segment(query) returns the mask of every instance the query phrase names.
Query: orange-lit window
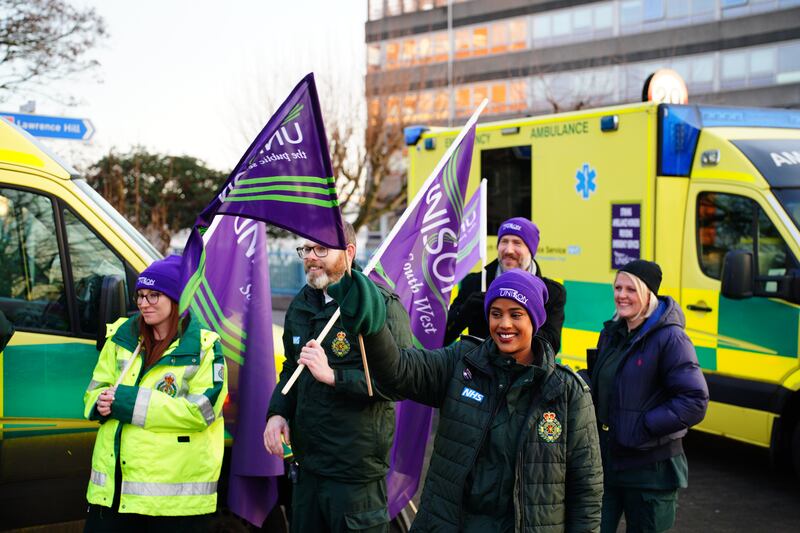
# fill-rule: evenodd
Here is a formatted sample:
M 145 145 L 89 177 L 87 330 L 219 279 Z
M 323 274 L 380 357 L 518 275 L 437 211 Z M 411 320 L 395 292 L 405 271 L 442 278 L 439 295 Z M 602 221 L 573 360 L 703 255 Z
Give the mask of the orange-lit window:
M 387 68 L 396 68 L 398 60 L 399 50 L 399 44 L 396 42 L 388 42 L 386 45 L 386 64 Z
M 455 99 L 457 112 L 462 112 L 468 110 L 470 107 L 470 90 L 467 88 L 460 88 L 456 90 L 456 95 Z
M 411 119 L 416 112 L 417 104 L 417 94 L 406 94 L 403 99 L 403 121 L 405 122 Z
M 400 98 L 394 94 L 393 96 L 389 96 L 386 100 L 385 117 L 385 122 L 388 124 L 398 124 L 400 121 Z
M 500 83 L 491 85 L 491 95 L 489 107 L 490 110 L 499 113 L 505 112 L 507 110 L 506 99 L 506 87 L 505 83 Z
M 477 85 L 472 87 L 472 107 L 475 108 L 487 97 L 488 93 L 488 85 Z
M 432 51 L 432 45 L 431 38 L 427 36 L 418 38 L 417 53 L 417 58 L 419 62 L 429 62 Z
M 449 52 L 449 41 L 447 32 L 440 32 L 433 35 L 433 54 L 431 58 L 433 62 L 440 62 L 447 61 Z
M 434 93 L 430 91 L 427 91 L 420 94 L 418 99 L 417 108 L 418 111 L 416 119 L 420 121 L 428 121 L 433 118 L 434 98 Z
M 472 43 L 473 55 L 484 55 L 487 53 L 488 43 L 488 27 L 478 27 L 473 30 L 473 38 Z
M 509 104 L 509 110 L 522 110 L 527 109 L 527 89 L 525 81 L 514 81 L 508 83 L 508 94 L 507 101 Z
M 472 36 L 470 30 L 458 30 L 455 35 L 455 54 L 456 58 L 465 58 L 470 56 L 470 47 Z
M 380 98 L 374 98 L 369 100 L 368 108 L 368 112 L 370 124 L 375 124 L 379 115 L 380 115 L 381 107 Z
M 506 52 L 508 50 L 509 40 L 509 33 L 508 24 L 505 22 L 499 22 L 491 25 L 490 28 L 490 37 L 489 41 L 490 49 L 490 53 L 494 54 Z
M 403 0 L 403 12 L 406 13 L 411 13 L 416 11 L 417 9 L 417 0 Z
M 441 119 L 449 117 L 450 101 L 449 93 L 446 89 L 441 91 L 437 91 L 435 95 L 434 108 L 434 117 L 437 119 Z
M 416 43 L 414 39 L 404 40 L 403 44 L 401 60 L 402 63 L 409 63 L 415 58 L 416 52 Z
M 516 19 L 509 22 L 510 40 L 510 48 L 513 50 L 525 49 L 526 45 L 527 27 L 525 19 Z

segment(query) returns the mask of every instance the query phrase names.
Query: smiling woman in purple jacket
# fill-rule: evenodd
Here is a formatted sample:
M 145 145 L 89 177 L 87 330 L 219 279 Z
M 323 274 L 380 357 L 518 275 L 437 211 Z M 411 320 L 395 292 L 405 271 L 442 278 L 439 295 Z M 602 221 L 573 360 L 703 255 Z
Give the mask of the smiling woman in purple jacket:
M 636 260 L 619 269 L 614 284 L 615 316 L 605 324 L 598 343 L 597 358 L 590 371 L 604 470 L 604 491 L 601 533 L 614 533 L 624 512 L 628 532 L 657 532 L 669 530 L 674 525 L 678 488 L 686 488 L 688 480 L 688 465 L 682 446 L 682 438 L 689 428 L 704 419 L 708 401 L 708 389 L 697 359 L 694 347 L 685 332 L 685 319 L 679 305 L 670 297 L 657 295 L 662 276 L 660 267 L 655 262 Z

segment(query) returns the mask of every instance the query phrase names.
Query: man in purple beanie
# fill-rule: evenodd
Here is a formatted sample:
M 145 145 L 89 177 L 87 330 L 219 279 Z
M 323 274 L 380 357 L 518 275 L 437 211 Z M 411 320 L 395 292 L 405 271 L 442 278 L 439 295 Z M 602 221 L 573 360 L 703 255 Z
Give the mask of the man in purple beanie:
M 546 286 L 549 297 L 545 306 L 547 319 L 536 334 L 543 338 L 552 346 L 555 353 L 559 352 L 566 299 L 566 290 L 560 283 L 542 276 L 538 263 L 534 259 L 539 245 L 539 229 L 534 223 L 524 217 L 516 217 L 507 220 L 500 225 L 497 244 L 498 257 L 486 266 L 486 285 L 491 285 L 495 278 L 504 272 L 514 269 L 520 269 L 530 272 L 542 280 Z M 469 335 L 485 339 L 489 334 L 488 322 L 483 312 L 485 293 L 481 291 L 481 273 L 470 273 L 461 283 L 458 295 L 448 311 L 444 343 L 448 345 L 458 338 L 465 328 L 469 328 Z

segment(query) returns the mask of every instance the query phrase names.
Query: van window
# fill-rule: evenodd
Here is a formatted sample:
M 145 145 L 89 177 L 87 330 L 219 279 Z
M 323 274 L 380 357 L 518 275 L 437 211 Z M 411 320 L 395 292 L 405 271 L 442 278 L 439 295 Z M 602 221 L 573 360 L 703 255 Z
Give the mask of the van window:
M 53 207 L 50 199 L 40 194 L 0 187 L 0 308 L 17 329 L 31 329 L 65 331 L 69 329 L 64 280 L 61 265 Z
M 697 206 L 697 230 L 698 248 L 701 268 L 706 275 L 715 279 L 720 279 L 723 259 L 726 253 L 733 250 L 743 250 L 753 253 L 759 289 L 764 292 L 778 292 L 778 280 L 758 279 L 773 276 L 784 276 L 797 267 L 796 262 L 787 245 L 766 213 L 753 199 L 738 195 L 712 192 L 705 192 L 698 195 Z
M 531 186 L 532 182 L 531 159 L 531 145 L 506 148 L 481 150 L 481 177 L 487 179 L 487 232 L 491 235 L 496 235 L 501 223 L 510 218 L 517 217 L 531 218 Z
M 103 277 L 113 275 L 119 276 L 125 284 L 125 294 L 129 294 L 125 269 L 123 261 L 113 253 L 99 237 L 74 214 L 66 208 L 63 213 L 77 306 L 79 328 L 81 332 L 86 333 L 96 334 L 99 322 L 99 306 Z

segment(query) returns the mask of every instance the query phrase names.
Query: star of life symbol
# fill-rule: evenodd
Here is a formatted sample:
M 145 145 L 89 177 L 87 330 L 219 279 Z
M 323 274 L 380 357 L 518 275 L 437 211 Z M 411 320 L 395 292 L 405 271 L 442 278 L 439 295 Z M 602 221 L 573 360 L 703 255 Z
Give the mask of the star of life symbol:
M 591 194 L 596 191 L 596 185 L 595 181 L 596 175 L 596 171 L 590 167 L 588 163 L 584 163 L 582 167 L 576 173 L 576 178 L 577 182 L 576 187 L 576 191 L 580 194 L 583 199 L 588 199 Z

